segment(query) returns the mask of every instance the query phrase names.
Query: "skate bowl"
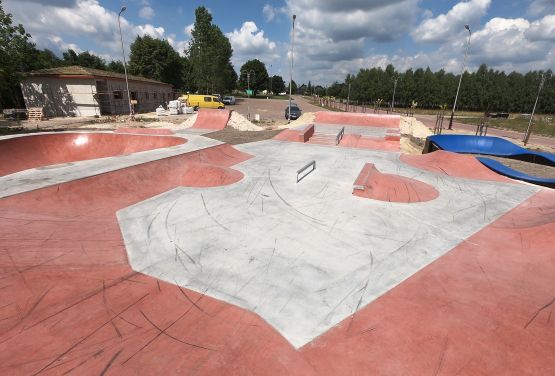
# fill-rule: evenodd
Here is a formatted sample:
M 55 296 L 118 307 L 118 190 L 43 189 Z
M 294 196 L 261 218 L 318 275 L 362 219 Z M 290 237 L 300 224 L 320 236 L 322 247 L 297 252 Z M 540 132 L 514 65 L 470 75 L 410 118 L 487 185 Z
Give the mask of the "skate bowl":
M 163 128 L 159 129 L 137 128 L 119 128 L 114 131 L 114 133 L 136 134 L 160 135 L 173 135 L 174 133 L 172 130 Z
M 396 115 L 366 114 L 337 112 L 321 111 L 323 112 L 317 112 L 315 120 L 316 123 L 338 124 L 350 125 L 365 126 L 389 128 L 399 128 L 400 120 L 400 116 Z
M 371 163 L 366 163 L 356 180 L 353 189 L 353 195 L 360 197 L 389 202 L 404 203 L 411 203 L 431 201 L 439 196 L 439 192 L 432 186 L 414 179 L 392 174 L 386 174 L 381 172 Z
M 28 169 L 43 167 L 56 164 L 73 162 L 110 157 L 175 146 L 187 143 L 186 139 L 179 137 L 166 137 L 143 135 L 115 134 L 106 133 L 61 133 L 55 134 L 34 135 L 10 138 L 0 140 L 0 177 Z
M 196 129 L 203 129 L 220 130 L 224 129 L 228 122 L 230 118 L 231 114 L 231 110 L 215 109 L 199 109 L 196 120 L 192 127 Z
M 486 136 L 458 135 L 435 135 L 427 137 L 427 143 L 425 148 L 425 152 L 441 149 L 453 152 L 467 154 L 478 154 L 512 158 L 530 162 L 555 166 L 555 154 L 547 153 L 537 152 L 523 148 L 504 139 L 498 137 Z

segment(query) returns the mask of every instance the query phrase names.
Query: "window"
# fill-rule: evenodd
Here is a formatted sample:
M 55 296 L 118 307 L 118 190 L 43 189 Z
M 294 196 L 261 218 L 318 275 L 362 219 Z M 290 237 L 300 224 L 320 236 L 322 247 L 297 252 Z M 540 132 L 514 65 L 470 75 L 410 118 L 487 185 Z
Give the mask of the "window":
M 154 92 L 153 94 L 153 98 L 156 99 L 157 99 L 157 92 Z
M 210 97 L 204 97 L 204 101 L 207 102 L 212 102 L 212 98 Z
M 131 99 L 133 100 L 137 100 L 137 95 L 138 93 L 134 91 L 131 91 Z
M 114 92 L 113 90 L 114 99 L 122 99 L 123 97 L 122 91 L 120 90 L 115 90 Z

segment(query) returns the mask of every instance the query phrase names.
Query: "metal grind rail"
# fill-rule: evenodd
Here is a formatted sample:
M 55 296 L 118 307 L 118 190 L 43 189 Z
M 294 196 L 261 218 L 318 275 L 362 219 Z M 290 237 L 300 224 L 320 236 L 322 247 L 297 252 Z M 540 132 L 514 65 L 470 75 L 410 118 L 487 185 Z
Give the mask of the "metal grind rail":
M 316 169 L 316 162 L 317 161 L 313 160 L 298 170 L 297 169 L 297 173 L 296 182 L 298 183 L 311 173 Z M 300 175 L 311 166 L 312 166 L 312 169 L 305 174 L 303 175 L 299 178 Z
M 342 127 L 342 128 L 338 134 L 337 133 L 336 140 L 336 145 L 338 145 L 341 141 L 344 135 L 345 127 Z

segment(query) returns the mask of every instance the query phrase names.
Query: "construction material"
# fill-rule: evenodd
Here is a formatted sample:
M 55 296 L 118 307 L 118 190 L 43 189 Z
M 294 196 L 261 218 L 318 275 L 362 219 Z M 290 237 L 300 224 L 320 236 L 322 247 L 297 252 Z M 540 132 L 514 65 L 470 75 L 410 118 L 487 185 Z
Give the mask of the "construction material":
M 40 121 L 44 120 L 43 109 L 43 107 L 32 107 L 28 109 L 28 119 L 34 121 Z

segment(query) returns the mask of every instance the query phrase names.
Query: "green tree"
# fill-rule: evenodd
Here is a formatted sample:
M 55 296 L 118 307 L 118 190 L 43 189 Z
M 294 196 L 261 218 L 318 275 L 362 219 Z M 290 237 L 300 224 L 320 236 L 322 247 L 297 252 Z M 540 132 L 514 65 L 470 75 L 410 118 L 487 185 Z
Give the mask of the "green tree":
M 183 80 L 181 72 L 182 68 L 182 61 L 179 55 L 172 47 L 167 40 L 156 39 L 146 35 L 142 37 L 138 36 L 131 45 L 130 52 L 129 70 L 131 74 L 139 75 L 171 84 L 176 88 L 181 88 L 183 85 Z
M 186 53 L 190 63 L 191 77 L 199 91 L 207 93 L 210 92 L 219 92 L 232 90 L 236 82 L 234 70 L 231 64 L 232 49 L 228 38 L 221 32 L 220 28 L 212 23 L 212 16 L 206 8 L 202 6 L 195 9 L 195 21 L 191 40 Z
M 30 36 L 21 24 L 13 25 L 12 15 L 4 12 L 1 1 L 0 2 L 0 108 L 13 107 L 23 107 L 23 103 L 19 83 L 23 75 L 22 73 L 36 68 L 36 57 L 37 51 L 33 43 L 29 41 Z
M 240 70 L 239 81 L 239 88 L 245 90 L 246 90 L 249 86 L 251 90 L 254 90 L 254 97 L 259 92 L 263 90 L 268 88 L 269 82 L 269 77 L 264 63 L 257 59 L 252 59 L 243 64 Z
M 285 83 L 282 77 L 278 75 L 273 75 L 270 80 L 271 82 L 271 88 L 274 93 L 278 94 L 286 91 L 286 88 Z
M 297 86 L 297 85 L 293 79 L 292 84 L 292 91 L 291 89 L 292 94 L 297 94 L 298 87 Z M 289 83 L 286 88 L 286 92 L 288 95 L 289 91 L 289 85 L 290 87 Z
M 123 63 L 120 61 L 116 61 L 112 60 L 107 66 L 107 69 L 110 71 L 118 73 L 125 73 L 125 71 Z

